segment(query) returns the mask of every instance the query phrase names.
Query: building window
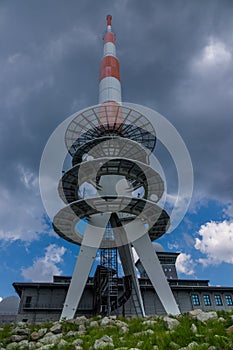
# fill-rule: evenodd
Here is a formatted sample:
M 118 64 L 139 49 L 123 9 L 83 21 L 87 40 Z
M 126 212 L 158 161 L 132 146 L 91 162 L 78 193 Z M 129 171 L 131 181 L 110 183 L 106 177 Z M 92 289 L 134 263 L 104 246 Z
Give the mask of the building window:
M 200 305 L 199 296 L 197 294 L 193 294 L 192 297 L 192 301 L 193 305 L 196 305 L 194 306 L 199 305 Z
M 31 296 L 27 296 L 26 299 L 25 303 L 25 307 L 30 307 L 31 306 L 31 302 L 32 298 Z
M 232 298 L 231 295 L 227 295 L 225 296 L 227 304 L 227 305 L 232 306 L 233 304 Z
M 222 300 L 220 295 L 215 295 L 215 301 L 217 306 L 221 306 L 222 304 Z
M 203 295 L 204 305 L 206 306 L 210 306 L 211 304 L 210 296 L 208 295 Z

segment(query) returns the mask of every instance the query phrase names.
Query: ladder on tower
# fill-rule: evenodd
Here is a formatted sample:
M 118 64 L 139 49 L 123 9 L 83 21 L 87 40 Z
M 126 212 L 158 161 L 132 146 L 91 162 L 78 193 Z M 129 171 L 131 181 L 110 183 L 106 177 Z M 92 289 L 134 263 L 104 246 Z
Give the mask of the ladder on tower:
M 105 267 L 102 270 L 105 276 L 103 277 L 104 281 L 105 279 L 104 288 L 102 288 L 101 294 L 102 298 L 101 298 L 105 305 L 101 306 L 105 308 L 107 316 L 108 315 L 110 315 L 111 311 L 111 304 L 118 299 L 118 270 L 117 253 L 117 249 L 115 248 L 105 248 L 100 250 L 100 263 L 101 267 Z

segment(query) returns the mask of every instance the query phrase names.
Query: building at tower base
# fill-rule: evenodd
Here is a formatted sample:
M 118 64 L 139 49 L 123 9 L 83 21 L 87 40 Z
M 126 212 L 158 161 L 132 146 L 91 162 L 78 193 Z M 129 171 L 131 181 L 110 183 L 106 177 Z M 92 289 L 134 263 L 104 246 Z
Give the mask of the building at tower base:
M 159 259 L 181 313 L 185 313 L 191 310 L 200 309 L 208 311 L 213 310 L 222 310 L 231 311 L 233 308 L 233 287 L 228 287 L 210 286 L 208 280 L 178 279 L 175 264 L 176 259 L 179 253 L 157 252 Z M 33 323 L 40 322 L 55 321 L 59 320 L 68 289 L 71 277 L 61 276 L 53 276 L 53 282 L 47 283 L 41 283 L 15 282 L 13 285 L 20 298 L 20 303 L 17 318 L 17 322 L 21 321 Z M 165 315 L 166 313 L 150 281 L 143 270 L 140 267 L 140 261 L 135 264 L 140 271 L 139 283 L 145 309 L 147 315 Z M 105 311 L 104 307 L 98 311 L 96 308 L 96 300 L 97 296 L 96 287 L 100 266 L 98 264 L 94 277 L 89 277 L 85 286 L 84 291 L 75 316 L 79 316 L 83 315 L 90 317 L 100 312 L 104 315 Z M 130 289 L 130 283 L 126 290 L 123 278 L 119 277 L 117 283 L 118 289 L 117 291 L 118 299 L 125 298 L 128 300 L 121 305 L 116 309 L 112 311 L 112 315 L 131 317 L 136 315 L 135 309 L 132 296 Z

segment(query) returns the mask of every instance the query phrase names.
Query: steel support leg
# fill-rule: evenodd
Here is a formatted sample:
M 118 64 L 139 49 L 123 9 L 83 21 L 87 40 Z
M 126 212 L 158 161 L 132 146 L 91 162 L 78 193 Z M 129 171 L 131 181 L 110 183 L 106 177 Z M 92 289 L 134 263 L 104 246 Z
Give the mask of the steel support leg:
M 110 217 L 110 213 L 104 214 L 99 214 L 95 216 L 90 219 L 86 229 L 75 267 L 69 288 L 61 315 L 60 320 L 64 318 L 69 319 L 73 319 L 77 309 L 81 298 L 90 272 L 93 264 L 95 260 L 98 249 L 100 245 L 106 229 L 106 226 Z
M 145 227 L 140 219 L 136 219 L 129 224 L 124 226 L 128 238 L 132 243 L 148 276 L 167 314 L 177 315 L 180 314 L 180 311 L 170 287 L 161 265 L 148 234 L 148 233 L 143 234 L 145 231 Z

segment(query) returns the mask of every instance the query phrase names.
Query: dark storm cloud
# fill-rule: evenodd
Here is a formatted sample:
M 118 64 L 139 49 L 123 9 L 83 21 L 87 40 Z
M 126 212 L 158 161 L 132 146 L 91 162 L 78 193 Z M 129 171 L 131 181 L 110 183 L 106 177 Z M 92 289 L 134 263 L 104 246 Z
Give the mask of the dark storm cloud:
M 233 24 L 231 15 L 233 7 L 233 3 L 229 1 L 196 2 L 174 1 L 169 2 L 153 2 L 146 14 L 137 2 L 138 8 L 134 7 L 131 13 L 131 31 L 133 38 L 127 52 L 129 58 L 123 68 L 127 77 L 124 86 L 126 100 L 130 100 L 151 106 L 163 114 L 175 125 L 187 144 L 192 157 L 195 175 L 195 191 L 212 199 L 232 200 L 232 163 L 229 158 L 233 143 L 232 127 L 233 87 L 232 70 L 233 66 L 232 47 L 232 30 Z M 137 23 L 137 33 L 133 32 L 132 26 Z
M 0 110 L 1 188 L 6 191 L 8 197 L 17 196 L 17 202 L 26 207 L 28 197 L 36 196 L 32 206 L 36 212 L 39 199 L 35 194 L 35 184 L 27 189 L 21 173 L 27 174 L 25 182 L 37 177 L 40 158 L 44 146 L 49 136 L 58 124 L 73 112 L 97 103 L 98 97 L 98 85 L 99 63 L 102 52 L 102 37 L 105 27 L 105 16 L 110 12 L 113 16 L 113 26 L 117 36 L 117 50 L 121 65 L 121 72 L 123 88 L 123 100 L 147 105 L 162 113 L 175 125 L 187 144 L 192 156 L 196 178 L 196 191 L 213 198 L 229 200 L 232 186 L 232 163 L 229 159 L 229 151 L 232 147 L 232 105 L 233 83 L 231 76 L 233 67 L 232 50 L 232 15 L 233 3 L 229 1 L 138 1 L 61 1 L 3 1 L 0 5 L 0 40 L 1 44 L 0 63 Z M 211 41 L 220 51 L 218 61 L 210 64 L 204 62 L 203 55 Z M 3 200 L 5 206 L 13 206 L 12 201 Z M 7 219 L 4 211 L 3 226 Z

